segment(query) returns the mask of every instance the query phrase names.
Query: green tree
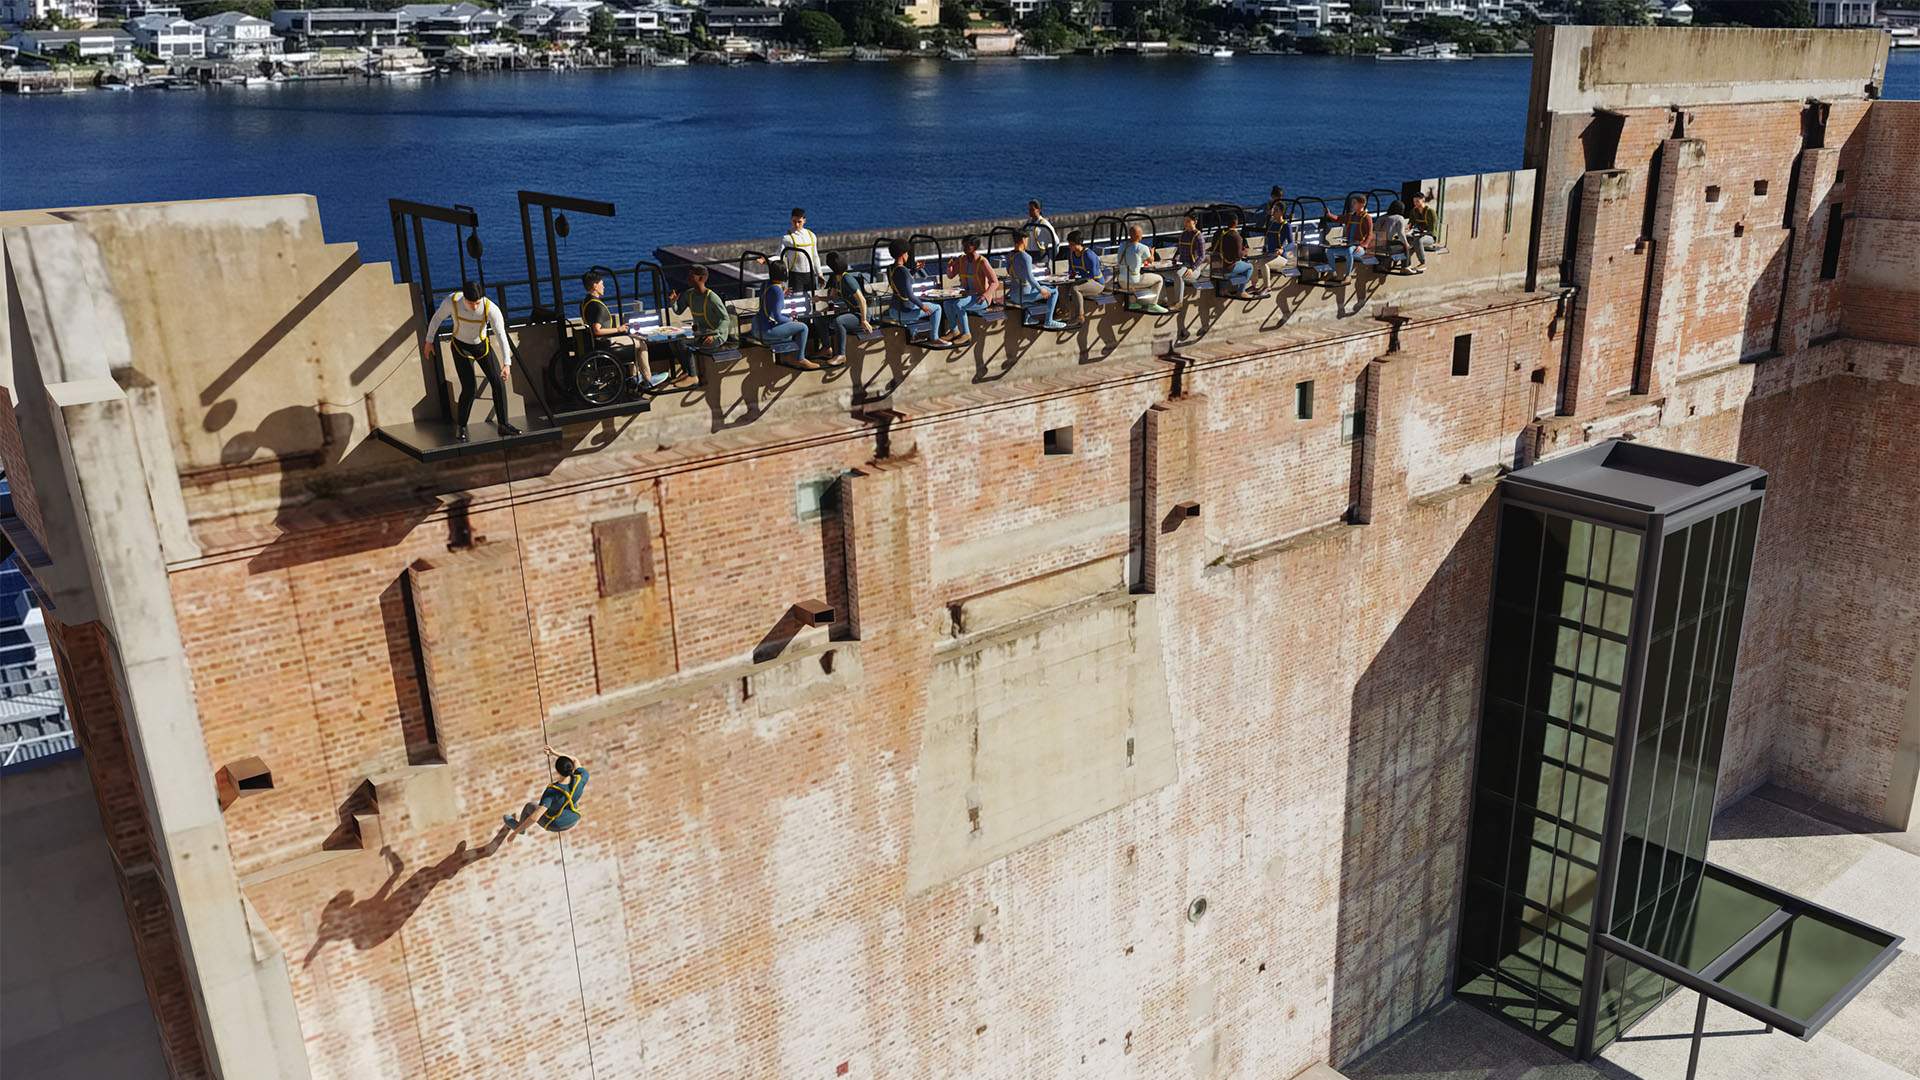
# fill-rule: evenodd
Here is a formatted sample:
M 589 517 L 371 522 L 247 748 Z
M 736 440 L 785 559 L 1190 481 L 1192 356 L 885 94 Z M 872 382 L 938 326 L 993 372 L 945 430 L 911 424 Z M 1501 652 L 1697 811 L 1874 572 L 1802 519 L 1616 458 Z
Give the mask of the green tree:
M 945 29 L 961 31 L 968 29 L 970 21 L 968 9 L 963 3 L 946 3 L 942 2 L 938 24 Z
M 1767 28 L 1805 28 L 1814 26 L 1813 15 L 1808 0 L 1699 0 L 1693 5 L 1695 25 L 1722 25 Z
M 790 38 L 807 48 L 815 50 L 839 48 L 846 44 L 847 35 L 842 25 L 830 15 L 822 11 L 805 10 L 789 16 L 788 34 Z
M 1585 25 L 1641 25 L 1649 22 L 1649 13 L 1643 0 L 1579 0 L 1574 9 L 1576 22 Z
M 230 11 L 236 11 L 269 21 L 274 7 L 273 0 L 186 0 L 182 4 L 183 14 L 190 18 L 198 18 Z
M 61 51 L 60 56 L 69 63 L 74 64 L 78 64 L 81 60 L 80 50 L 77 42 L 69 42 Z
M 591 11 L 588 39 L 594 47 L 604 50 L 613 48 L 615 33 L 615 19 L 613 11 L 607 6 L 603 5 Z

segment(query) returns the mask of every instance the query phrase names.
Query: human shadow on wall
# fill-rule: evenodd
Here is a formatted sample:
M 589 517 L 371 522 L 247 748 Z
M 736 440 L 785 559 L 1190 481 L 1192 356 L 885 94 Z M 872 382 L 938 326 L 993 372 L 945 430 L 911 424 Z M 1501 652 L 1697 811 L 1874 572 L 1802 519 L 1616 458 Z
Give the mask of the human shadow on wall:
M 359 952 L 374 948 L 386 942 L 408 922 L 433 891 L 473 863 L 495 854 L 511 831 L 503 824 L 487 844 L 476 850 L 463 841 L 442 860 L 418 870 L 395 888 L 406 866 L 390 846 L 380 851 L 390 866 L 390 876 L 371 897 L 357 901 L 351 889 L 339 892 L 324 906 L 314 942 L 301 964 L 308 968 L 329 943 L 350 941 Z
M 1478 691 L 1490 591 L 1494 503 L 1489 499 L 1439 564 L 1357 681 L 1352 694 L 1329 1059 L 1338 1067 L 1448 997 L 1472 764 L 1477 739 Z

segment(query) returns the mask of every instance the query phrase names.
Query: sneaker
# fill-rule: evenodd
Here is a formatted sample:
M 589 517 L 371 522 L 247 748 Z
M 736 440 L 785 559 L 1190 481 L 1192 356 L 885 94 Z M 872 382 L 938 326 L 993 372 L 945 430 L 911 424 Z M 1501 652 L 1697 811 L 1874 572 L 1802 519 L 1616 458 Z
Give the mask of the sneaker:
M 1169 309 L 1162 305 L 1155 303 L 1146 306 L 1145 311 L 1147 313 L 1157 315 L 1169 314 Z
M 1049 331 L 1061 331 L 1068 328 L 1067 324 L 1058 320 L 1048 320 L 1043 324 L 1042 328 Z
M 656 388 L 666 383 L 670 376 L 667 372 L 653 374 L 645 377 L 647 386 L 651 388 Z

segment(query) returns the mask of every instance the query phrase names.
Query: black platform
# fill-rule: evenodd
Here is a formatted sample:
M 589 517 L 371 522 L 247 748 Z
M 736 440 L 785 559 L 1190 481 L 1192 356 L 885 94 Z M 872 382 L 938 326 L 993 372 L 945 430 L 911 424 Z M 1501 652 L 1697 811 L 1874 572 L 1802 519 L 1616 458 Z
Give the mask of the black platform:
M 501 436 L 490 421 L 477 420 L 469 425 L 469 442 L 455 441 L 452 423 L 432 420 L 386 425 L 374 429 L 373 436 L 419 461 L 430 462 L 496 451 L 510 447 L 524 447 L 560 440 L 562 432 L 559 427 L 532 427 L 526 416 L 513 417 L 513 423 L 522 429 L 522 433 L 514 436 Z

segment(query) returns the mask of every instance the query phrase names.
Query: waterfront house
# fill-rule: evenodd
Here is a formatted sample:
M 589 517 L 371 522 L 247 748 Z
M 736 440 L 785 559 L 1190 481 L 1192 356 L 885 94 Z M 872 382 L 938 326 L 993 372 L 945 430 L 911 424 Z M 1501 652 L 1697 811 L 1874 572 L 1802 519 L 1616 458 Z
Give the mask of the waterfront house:
M 18 26 L 35 19 L 45 19 L 55 15 L 85 23 L 94 21 L 99 14 L 95 0 L 0 0 L 0 25 Z
M 1813 0 L 1811 6 L 1815 26 L 1849 29 L 1869 28 L 1876 24 L 1875 0 Z
M 271 14 L 271 21 L 276 32 L 286 38 L 290 47 L 306 50 L 337 48 L 379 48 L 401 44 L 405 37 L 399 12 L 341 8 L 275 9 Z
M 206 55 L 206 31 L 197 24 L 184 18 L 153 14 L 127 20 L 123 25 L 125 30 L 132 36 L 135 47 L 153 54 L 163 60 L 202 58 Z
M 911 26 L 918 28 L 923 28 L 939 25 L 941 8 L 940 0 L 896 0 L 896 9 L 901 18 Z
M 545 36 L 548 28 L 557 15 L 555 9 L 544 4 L 533 4 L 519 7 L 508 7 L 501 9 L 501 14 L 507 19 L 507 24 L 523 35 L 534 36 Z
M 82 61 L 99 62 L 131 58 L 135 42 L 131 34 L 119 29 L 91 29 L 74 31 L 34 30 L 21 32 L 9 40 L 23 53 L 32 53 L 49 57 L 61 57 L 72 47 Z
M 98 19 L 104 21 L 111 20 L 119 23 L 151 15 L 159 15 L 174 18 L 182 18 L 182 10 L 179 4 L 166 0 L 103 0 L 98 5 Z
M 227 60 L 257 59 L 277 55 L 282 51 L 282 40 L 274 34 L 272 22 L 238 11 L 226 11 L 194 20 L 206 33 L 206 55 Z
M 693 13 L 692 9 L 671 4 L 655 4 L 615 12 L 615 35 L 624 38 L 633 38 L 662 35 L 684 35 L 691 32 Z
M 548 36 L 554 41 L 564 44 L 576 44 L 585 40 L 591 28 L 591 18 L 587 11 L 574 7 L 559 11 L 547 27 Z
M 466 2 L 450 4 L 407 4 L 398 9 L 402 30 L 416 36 L 424 53 L 437 54 L 453 46 L 492 38 L 506 21 L 500 13 Z
M 1343 0 L 1308 0 L 1308 2 L 1296 2 L 1291 5 L 1292 31 L 1296 37 L 1313 37 L 1325 33 L 1346 32 L 1351 26 L 1352 20 L 1351 5 Z
M 749 40 L 777 36 L 783 25 L 784 13 L 780 8 L 764 6 L 708 6 L 706 10 L 706 21 L 709 33 L 715 37 L 738 37 Z

